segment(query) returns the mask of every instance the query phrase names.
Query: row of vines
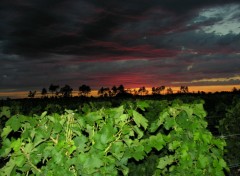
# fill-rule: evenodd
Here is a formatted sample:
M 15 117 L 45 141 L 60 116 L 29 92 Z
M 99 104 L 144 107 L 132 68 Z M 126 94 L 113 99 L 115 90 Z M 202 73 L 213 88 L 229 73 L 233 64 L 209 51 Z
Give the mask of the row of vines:
M 9 107 L 3 107 L 0 116 L 7 118 L 1 130 L 1 143 L 0 154 L 1 160 L 5 163 L 0 170 L 1 176 L 22 175 L 56 176 L 61 175 L 85 176 L 138 175 L 171 175 L 175 176 L 192 175 L 200 176 L 205 175 L 216 175 L 221 176 L 229 173 L 229 168 L 224 158 L 224 152 L 226 145 L 224 138 L 215 137 L 207 128 L 206 113 L 203 107 L 203 102 L 199 101 L 188 103 L 184 103 L 178 100 L 172 101 L 141 100 L 137 101 L 123 101 L 120 106 L 114 107 L 94 106 L 95 103 L 85 104 L 78 109 L 74 110 L 65 109 L 62 113 L 51 112 L 45 111 L 38 115 L 29 116 L 21 114 L 11 114 Z

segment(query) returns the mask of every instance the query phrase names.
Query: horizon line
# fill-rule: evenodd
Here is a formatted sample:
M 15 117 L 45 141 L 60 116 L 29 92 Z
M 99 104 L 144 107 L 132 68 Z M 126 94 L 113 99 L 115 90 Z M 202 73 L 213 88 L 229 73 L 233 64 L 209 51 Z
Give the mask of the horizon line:
M 189 93 L 193 93 L 202 92 L 208 93 L 225 92 L 231 92 L 233 89 L 234 88 L 240 89 L 240 85 L 210 85 L 206 86 L 188 86 Z M 5 92 L 0 92 L 0 99 L 8 99 L 6 98 L 15 99 L 28 98 L 28 95 L 29 91 L 13 91 L 7 92 L 9 91 L 3 91 Z M 166 89 L 170 87 L 173 91 L 174 94 L 179 92 L 178 91 L 180 90 L 180 86 L 165 86 L 165 91 L 163 92 L 166 92 Z M 94 97 L 98 97 L 98 90 L 94 89 L 90 91 L 89 97 L 93 96 Z M 79 96 L 79 91 L 77 90 L 73 90 L 72 92 L 72 96 Z M 35 98 L 40 98 L 41 96 L 41 91 L 36 91 L 36 95 Z M 149 92 L 148 96 L 152 94 L 152 87 L 145 87 Z M 140 88 L 125 88 L 125 90 L 137 90 Z M 52 94 L 48 91 L 47 95 L 48 95 Z M 167 93 L 162 93 L 165 94 Z

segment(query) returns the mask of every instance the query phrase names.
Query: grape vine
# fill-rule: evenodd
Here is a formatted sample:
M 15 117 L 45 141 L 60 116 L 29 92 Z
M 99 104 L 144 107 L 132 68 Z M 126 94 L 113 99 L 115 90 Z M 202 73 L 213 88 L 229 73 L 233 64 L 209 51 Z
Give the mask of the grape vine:
M 49 176 L 64 175 L 100 176 L 101 175 L 129 175 L 132 171 L 133 166 L 128 163 L 132 160 L 137 161 L 143 161 L 148 159 L 156 151 L 161 154 L 154 158 L 155 168 L 150 175 L 224 175 L 224 171 L 228 171 L 228 167 L 223 159 L 223 152 L 226 144 L 224 139 L 215 138 L 206 128 L 207 124 L 204 118 L 206 114 L 201 103 L 185 104 L 177 102 L 165 102 L 163 106 L 156 106 L 164 102 L 158 101 L 138 101 L 134 102 L 128 102 L 116 108 L 103 107 L 97 110 L 85 109 L 91 107 L 85 107 L 84 113 L 79 113 L 74 110 L 67 110 L 62 114 L 44 112 L 40 115 L 29 116 L 19 115 L 13 115 L 6 123 L 1 134 L 2 142 L 2 146 L 0 150 L 0 156 L 8 161 L 5 166 L 0 169 L 1 176 L 20 175 L 45 175 Z M 158 113 L 150 113 L 151 108 L 155 103 L 155 107 L 161 107 Z

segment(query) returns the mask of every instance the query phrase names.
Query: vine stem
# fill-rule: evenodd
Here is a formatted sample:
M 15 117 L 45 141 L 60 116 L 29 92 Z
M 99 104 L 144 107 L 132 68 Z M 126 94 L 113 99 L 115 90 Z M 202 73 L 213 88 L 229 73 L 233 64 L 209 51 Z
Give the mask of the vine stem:
M 131 119 L 126 122 L 124 124 L 116 135 L 117 135 L 117 137 L 114 141 L 110 143 L 108 147 L 106 148 L 104 152 L 107 153 L 108 151 L 111 147 L 113 143 L 118 141 L 120 138 L 122 133 L 122 130 L 123 126 L 132 121 L 134 120 L 132 119 Z M 120 140 L 120 141 L 121 141 L 122 140 Z
M 42 171 L 35 166 L 30 160 L 29 155 L 25 152 L 23 148 L 21 146 L 21 151 L 22 151 L 24 155 L 27 159 L 30 165 L 39 172 L 41 173 Z
M 111 142 L 107 148 L 106 148 L 104 152 L 107 153 L 110 148 L 111 148 L 112 144 L 120 139 L 122 132 L 123 131 L 119 131 L 118 137 L 112 142 Z
M 58 141 L 59 133 L 56 138 L 55 140 L 51 135 L 50 138 L 55 144 L 58 144 Z

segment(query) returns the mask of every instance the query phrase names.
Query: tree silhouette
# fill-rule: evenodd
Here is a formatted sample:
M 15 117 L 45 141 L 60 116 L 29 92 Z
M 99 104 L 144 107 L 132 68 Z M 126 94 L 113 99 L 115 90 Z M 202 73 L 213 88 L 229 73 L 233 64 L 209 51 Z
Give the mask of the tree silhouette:
M 43 88 L 41 92 L 42 97 L 46 97 L 47 93 L 47 89 L 45 88 Z
M 102 87 L 101 88 L 100 90 L 99 88 L 98 95 L 103 97 L 107 97 L 111 95 L 111 92 L 109 88 L 107 86 L 106 88 Z
M 138 91 L 139 90 L 134 89 L 132 92 L 133 95 L 135 96 L 139 94 Z
M 240 91 L 240 89 L 238 89 L 235 87 L 233 87 L 232 90 L 233 93 L 236 93 Z
M 118 92 L 118 93 L 122 94 L 125 93 L 125 89 L 123 85 L 122 84 L 117 88 Z
M 152 87 L 152 94 L 154 95 L 158 95 L 162 92 L 161 91 L 160 87 Z
M 165 90 L 165 86 L 161 86 L 159 87 L 152 87 L 152 93 L 153 95 L 160 94 L 161 94 L 161 92 Z
M 116 96 L 117 92 L 118 92 L 118 88 L 114 85 L 111 90 L 111 96 Z
M 34 98 L 36 94 L 36 91 L 32 92 L 33 91 L 29 91 L 28 96 L 30 98 Z
M 156 95 L 157 93 L 156 87 L 152 87 L 152 95 Z
M 188 86 L 181 86 L 180 89 L 180 93 L 188 93 Z
M 168 87 L 170 88 L 167 88 L 167 94 L 173 94 L 173 92 L 172 88 Z
M 119 85 L 119 87 L 117 87 L 114 85 L 110 91 L 110 94 L 109 95 L 113 97 L 114 96 L 119 95 L 117 94 L 122 94 L 126 93 L 125 89 L 123 85 Z
M 141 95 L 147 95 L 148 94 L 148 90 L 145 90 L 147 89 L 143 86 L 144 87 L 140 87 L 138 91 L 138 94 Z
M 160 86 L 160 95 L 162 91 L 164 92 L 165 88 L 165 86 Z M 164 93 L 163 93 L 163 94 L 164 94 Z
M 72 93 L 73 89 L 68 85 L 66 85 L 60 89 L 60 93 L 61 93 L 63 97 L 71 97 L 72 95 Z
M 79 89 L 79 95 L 82 96 L 88 96 L 88 95 L 91 91 L 91 90 L 90 86 L 88 86 L 84 84 L 80 86 Z
M 134 90 L 133 90 L 129 88 L 125 89 L 125 92 L 129 94 L 134 95 Z
M 49 91 L 52 93 L 52 97 L 53 96 L 54 91 L 56 95 L 57 93 L 58 88 L 59 90 L 59 85 L 55 85 L 51 84 L 49 87 Z

